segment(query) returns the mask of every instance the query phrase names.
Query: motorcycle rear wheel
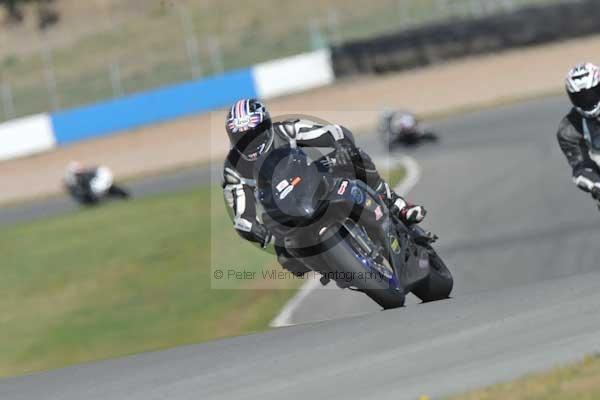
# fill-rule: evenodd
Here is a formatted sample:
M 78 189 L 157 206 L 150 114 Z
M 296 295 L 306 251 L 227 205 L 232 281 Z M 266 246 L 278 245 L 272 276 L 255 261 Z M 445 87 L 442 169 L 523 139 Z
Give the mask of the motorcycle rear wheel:
M 441 300 L 449 298 L 451 292 L 453 288 L 453 278 L 448 268 L 442 260 L 433 249 L 429 249 L 431 270 L 429 276 L 412 289 L 412 293 L 424 302 L 429 302 Z
M 435 142 L 439 141 L 439 136 L 435 133 L 430 131 L 426 131 L 421 137 L 422 142 L 423 141 L 430 142 Z

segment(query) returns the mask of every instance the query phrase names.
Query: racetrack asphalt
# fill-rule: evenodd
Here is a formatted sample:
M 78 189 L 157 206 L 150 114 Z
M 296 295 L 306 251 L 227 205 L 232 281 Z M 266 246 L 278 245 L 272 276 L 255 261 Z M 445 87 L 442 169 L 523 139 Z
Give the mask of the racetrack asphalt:
M 569 108 L 565 99 L 551 98 L 467 114 L 441 121 L 433 126 L 443 136 L 440 146 L 423 146 L 411 154 L 420 163 L 422 179 L 408 197 L 411 202 L 424 205 L 429 211 L 424 227 L 438 234 L 440 239 L 436 246 L 455 276 L 454 295 L 501 288 L 600 269 L 597 246 L 600 235 L 600 215 L 590 197 L 577 189 L 571 180 L 571 171 L 557 144 L 556 133 L 558 123 Z M 378 309 L 369 299 L 351 292 L 335 289 L 316 291 L 304 300 L 289 319 L 293 324 L 372 312 Z
M 406 308 L 381 312 L 364 295 L 335 289 L 314 291 L 293 314 L 294 322 L 326 321 L 276 329 L 269 332 L 71 367 L 65 369 L 0 381 L 0 398 L 14 399 L 226 399 L 247 399 L 366 398 L 415 399 L 420 395 L 439 396 L 485 385 L 580 358 L 589 353 L 600 351 L 600 267 L 597 244 L 600 238 L 600 215 L 590 198 L 576 189 L 570 179 L 570 170 L 556 143 L 555 133 L 559 120 L 567 110 L 566 100 L 551 98 L 457 116 L 433 124 L 443 138 L 439 145 L 424 146 L 412 152 L 422 168 L 422 179 L 408 198 L 425 206 L 430 210 L 425 226 L 441 236 L 437 248 L 455 276 L 454 299 L 428 304 L 409 303 Z M 366 137 L 362 143 L 376 159 L 379 145 L 375 137 Z

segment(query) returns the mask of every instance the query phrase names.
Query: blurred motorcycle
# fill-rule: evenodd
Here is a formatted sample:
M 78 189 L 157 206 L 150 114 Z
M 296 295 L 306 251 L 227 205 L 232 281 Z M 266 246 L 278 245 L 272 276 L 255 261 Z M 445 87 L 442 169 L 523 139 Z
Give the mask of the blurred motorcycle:
M 378 129 L 384 143 L 389 149 L 398 146 L 415 146 L 420 144 L 429 142 L 431 143 L 439 141 L 438 135 L 432 131 L 423 129 L 416 117 L 411 113 L 403 111 L 384 111 L 380 116 Z
M 274 235 L 276 246 L 284 246 L 289 253 L 308 267 L 322 275 L 321 282 L 325 284 L 332 280 L 340 287 L 363 292 L 384 309 L 400 307 L 404 305 L 406 293 L 411 292 L 425 302 L 447 299 L 453 287 L 452 275 L 432 246 L 437 237 L 416 225 L 409 226 L 390 213 L 384 201 L 361 180 L 335 176 L 332 169 L 317 159 L 313 161 L 303 149 L 290 147 L 275 150 L 257 165 L 254 176 L 257 186 L 256 196 L 263 209 L 262 220 Z
M 109 168 L 105 166 L 86 168 L 77 162 L 71 162 L 67 168 L 64 180 L 64 184 L 71 197 L 77 202 L 83 205 L 95 205 L 104 200 L 110 198 L 128 199 L 130 196 L 129 192 L 114 183 L 113 175 Z

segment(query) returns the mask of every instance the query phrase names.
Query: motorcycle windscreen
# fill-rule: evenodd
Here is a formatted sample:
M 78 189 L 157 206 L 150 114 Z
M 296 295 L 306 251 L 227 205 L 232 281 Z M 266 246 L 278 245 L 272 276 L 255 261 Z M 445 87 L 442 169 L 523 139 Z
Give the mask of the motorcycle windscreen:
M 270 160 L 266 160 L 261 167 L 257 181 L 258 185 L 258 197 L 265 210 L 275 221 L 290 226 L 304 225 L 312 220 L 319 209 L 320 201 L 326 191 L 324 175 L 319 169 L 318 164 L 312 162 L 310 158 L 299 149 L 287 149 L 287 152 L 274 153 Z

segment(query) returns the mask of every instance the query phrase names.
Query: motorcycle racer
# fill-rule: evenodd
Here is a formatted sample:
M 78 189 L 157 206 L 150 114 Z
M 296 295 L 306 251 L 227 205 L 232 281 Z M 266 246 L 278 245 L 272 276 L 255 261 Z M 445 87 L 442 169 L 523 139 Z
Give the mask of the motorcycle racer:
M 252 99 L 241 99 L 230 108 L 226 118 L 226 129 L 232 147 L 225 160 L 222 185 L 225 199 L 233 217 L 234 227 L 241 237 L 249 241 L 257 243 L 264 248 L 272 242 L 273 236 L 257 217 L 256 200 L 254 194 L 256 183 L 253 178 L 254 165 L 257 160 L 275 149 L 295 143 L 298 147 L 329 148 L 335 149 L 324 161 L 335 167 L 339 171 L 353 172 L 385 200 L 391 212 L 397 214 L 401 220 L 409 224 L 421 223 L 427 212 L 422 206 L 412 205 L 395 193 L 381 177 L 370 157 L 362 150 L 356 146 L 351 132 L 342 126 L 325 124 L 308 119 L 293 118 L 274 123 L 266 107 L 259 101 Z M 275 246 L 280 264 L 293 273 L 300 275 L 309 271 L 307 267 L 291 258 L 281 246 Z
M 423 141 L 435 141 L 439 139 L 436 134 L 424 129 L 415 115 L 409 112 L 400 110 L 384 110 L 379 117 L 378 130 L 384 140 L 386 145 L 391 146 L 398 144 L 415 145 Z
M 600 68 L 592 63 L 584 63 L 575 66 L 568 72 L 565 83 L 567 93 L 571 101 L 573 107 L 560 123 L 557 135 L 559 145 L 572 169 L 573 180 L 578 187 L 585 192 L 590 193 L 595 200 L 600 202 Z
M 85 167 L 80 163 L 76 161 L 71 161 L 67 167 L 65 172 L 64 183 L 67 190 L 72 197 L 83 204 L 93 204 L 106 197 L 111 196 L 122 198 L 129 198 L 129 193 L 114 183 L 113 173 L 107 166 Z

